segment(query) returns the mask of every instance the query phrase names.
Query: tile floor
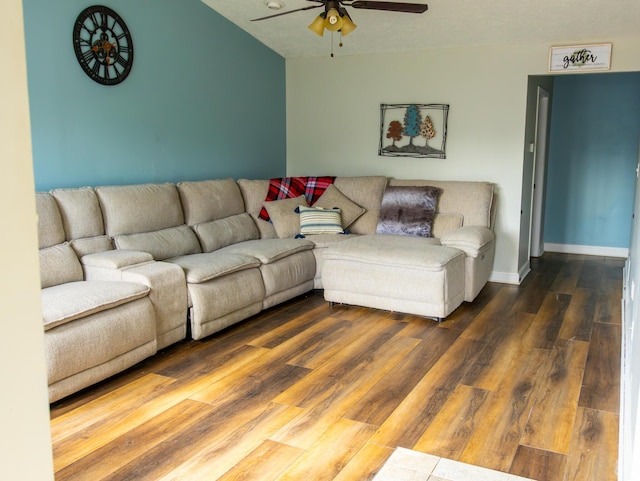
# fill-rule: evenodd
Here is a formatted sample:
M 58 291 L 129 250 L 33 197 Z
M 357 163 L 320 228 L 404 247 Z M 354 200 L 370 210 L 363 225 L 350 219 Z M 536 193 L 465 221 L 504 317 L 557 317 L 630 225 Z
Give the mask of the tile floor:
M 398 447 L 392 454 L 372 481 L 536 481 L 530 479 L 459 462 Z

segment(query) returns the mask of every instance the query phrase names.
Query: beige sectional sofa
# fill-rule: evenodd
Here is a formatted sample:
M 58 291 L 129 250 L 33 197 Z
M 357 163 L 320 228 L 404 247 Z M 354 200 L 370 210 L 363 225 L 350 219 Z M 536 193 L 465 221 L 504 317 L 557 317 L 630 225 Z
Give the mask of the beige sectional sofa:
M 271 221 L 258 218 L 269 188 L 269 180 L 225 179 L 172 183 L 57 189 L 37 195 L 43 312 L 51 403 L 127 368 L 161 349 L 185 338 L 200 339 L 280 303 L 314 289 L 325 289 L 325 299 L 444 318 L 464 301 L 472 301 L 488 280 L 493 260 L 493 187 L 490 183 L 396 180 L 372 175 L 368 177 L 338 177 L 316 206 L 340 207 L 343 223 L 349 217 L 348 233 L 295 236 L 301 225 L 292 199 L 267 203 Z M 440 192 L 431 238 L 375 234 L 386 186 L 436 186 Z M 391 289 L 388 278 L 398 279 Z

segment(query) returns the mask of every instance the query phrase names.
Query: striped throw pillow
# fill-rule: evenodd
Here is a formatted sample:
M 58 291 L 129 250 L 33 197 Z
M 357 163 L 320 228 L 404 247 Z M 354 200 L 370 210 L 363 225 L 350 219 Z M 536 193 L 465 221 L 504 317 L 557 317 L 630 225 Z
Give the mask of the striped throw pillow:
M 302 235 L 325 234 L 342 234 L 343 230 L 341 222 L 341 210 L 337 208 L 331 209 L 327 209 L 310 207 L 299 205 L 300 221 L 300 232 Z

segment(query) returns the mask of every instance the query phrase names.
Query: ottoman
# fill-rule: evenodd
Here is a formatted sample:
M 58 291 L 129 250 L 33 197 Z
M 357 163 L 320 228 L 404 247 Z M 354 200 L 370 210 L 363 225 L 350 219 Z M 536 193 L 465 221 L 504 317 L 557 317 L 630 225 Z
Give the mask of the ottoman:
M 343 303 L 419 315 L 434 318 L 441 322 L 463 302 L 465 287 L 465 254 L 459 249 L 440 245 L 437 239 L 430 238 L 375 234 L 352 238 L 326 248 L 323 253 L 322 275 L 325 300 L 334 303 Z

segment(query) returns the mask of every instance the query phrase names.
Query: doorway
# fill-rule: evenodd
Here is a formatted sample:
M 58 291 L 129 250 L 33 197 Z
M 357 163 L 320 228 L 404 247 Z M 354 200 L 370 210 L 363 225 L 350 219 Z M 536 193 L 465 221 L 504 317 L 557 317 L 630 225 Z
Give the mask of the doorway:
M 533 151 L 533 166 L 534 172 L 532 180 L 532 204 L 530 223 L 530 232 L 531 232 L 528 257 L 540 257 L 544 252 L 544 209 L 545 187 L 545 173 L 547 161 L 547 152 L 549 125 L 549 93 L 538 85 L 537 92 L 535 137 L 532 145 Z

